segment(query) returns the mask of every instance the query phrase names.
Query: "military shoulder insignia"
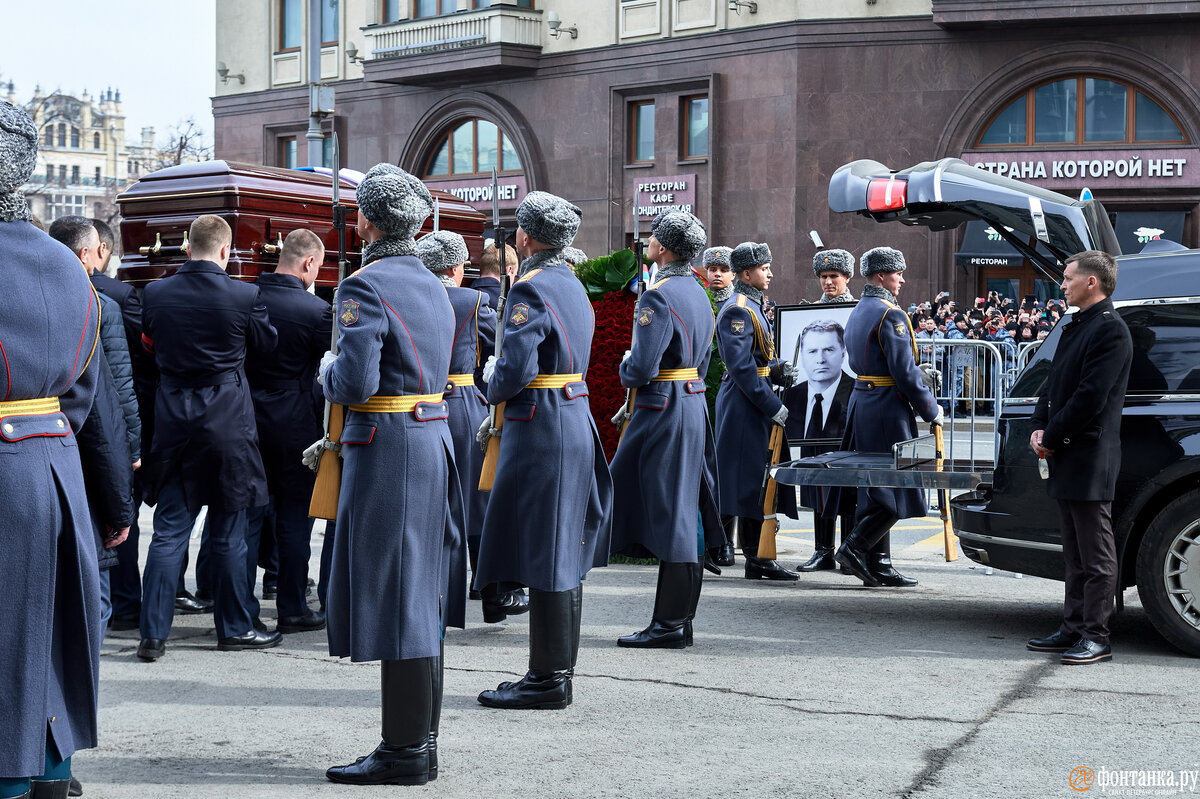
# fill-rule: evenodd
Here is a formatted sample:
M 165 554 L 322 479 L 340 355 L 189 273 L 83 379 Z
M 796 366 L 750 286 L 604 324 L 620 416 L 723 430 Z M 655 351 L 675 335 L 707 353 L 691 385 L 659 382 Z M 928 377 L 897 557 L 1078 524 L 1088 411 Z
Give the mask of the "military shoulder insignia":
M 346 326 L 352 325 L 358 321 L 359 317 L 359 313 L 360 303 L 351 299 L 346 299 L 341 303 L 339 311 L 339 319 L 342 324 Z
M 742 334 L 745 330 L 745 321 L 741 319 L 733 319 L 730 323 L 730 329 L 733 334 Z
M 646 326 L 652 323 L 654 315 L 654 309 L 646 308 L 640 310 L 637 317 L 637 322 L 639 326 Z
M 898 335 L 906 335 L 908 332 L 908 327 L 903 323 L 895 323 L 894 327 Z
M 529 318 L 529 306 L 525 303 L 519 303 L 514 306 L 509 320 L 511 324 L 519 326 L 527 322 Z

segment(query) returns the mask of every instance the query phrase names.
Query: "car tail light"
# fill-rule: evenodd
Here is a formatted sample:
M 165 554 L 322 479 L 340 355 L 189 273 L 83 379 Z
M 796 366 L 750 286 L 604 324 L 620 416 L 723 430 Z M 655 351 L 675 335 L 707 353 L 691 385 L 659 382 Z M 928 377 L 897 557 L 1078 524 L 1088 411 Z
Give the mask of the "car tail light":
M 906 203 L 906 181 L 892 177 L 888 178 L 872 179 L 868 185 L 867 200 L 867 209 L 872 212 L 878 212 L 902 209 Z

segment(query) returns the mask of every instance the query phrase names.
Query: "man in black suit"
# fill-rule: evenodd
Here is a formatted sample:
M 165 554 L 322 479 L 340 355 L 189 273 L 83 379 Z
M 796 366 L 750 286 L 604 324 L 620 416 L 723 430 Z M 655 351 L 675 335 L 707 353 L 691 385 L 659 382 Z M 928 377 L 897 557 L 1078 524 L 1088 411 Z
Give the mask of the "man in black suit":
M 819 320 L 808 325 L 802 330 L 799 342 L 800 360 L 808 379 L 786 390 L 782 398 L 789 411 L 785 432 L 788 440 L 813 439 L 840 439 L 844 432 L 847 410 L 855 379 L 843 370 L 845 355 L 844 329 L 837 321 Z M 825 509 L 826 489 L 806 486 L 801 488 L 801 504 L 813 510 L 815 550 L 809 561 L 797 567 L 798 571 L 808 572 L 835 569 L 834 544 L 837 508 Z M 837 450 L 837 446 L 823 447 L 801 447 L 801 455 L 807 457 Z M 843 519 L 843 538 L 848 532 L 850 519 Z
M 1068 259 L 1061 288 L 1068 303 L 1079 308 L 1063 328 L 1048 381 L 1035 408 L 1030 445 L 1039 458 L 1045 458 L 1049 471 L 1048 494 L 1059 502 L 1065 570 L 1064 618 L 1058 630 L 1047 637 L 1030 639 L 1026 648 L 1036 651 L 1061 652 L 1064 665 L 1097 663 L 1111 660 L 1108 622 L 1112 612 L 1117 585 L 1117 556 L 1111 521 L 1111 506 L 1120 465 L 1121 417 L 1133 352 L 1131 334 L 1109 299 L 1116 286 L 1117 264 L 1109 254 L 1087 250 Z

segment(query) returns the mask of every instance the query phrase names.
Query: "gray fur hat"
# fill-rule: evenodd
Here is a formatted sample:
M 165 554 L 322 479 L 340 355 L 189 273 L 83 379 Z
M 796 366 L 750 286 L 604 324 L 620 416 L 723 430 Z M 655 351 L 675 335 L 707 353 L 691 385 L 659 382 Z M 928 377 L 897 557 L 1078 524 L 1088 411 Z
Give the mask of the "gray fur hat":
M 685 261 L 692 261 L 703 249 L 707 241 L 706 231 L 699 219 L 690 213 L 682 211 L 666 211 L 657 215 L 650 226 L 652 234 L 662 246 Z
M 723 266 L 731 269 L 731 258 L 732 248 L 721 246 L 705 249 L 703 256 L 703 265 L 707 268 L 711 266 Z
M 582 214 L 581 209 L 560 197 L 543 191 L 532 191 L 527 194 L 516 210 L 516 220 L 525 233 L 537 241 L 552 247 L 565 248 L 570 246 L 578 230 Z
M 851 253 L 843 249 L 829 249 L 820 251 L 813 257 L 813 269 L 814 275 L 819 277 L 822 272 L 829 271 L 836 271 L 841 273 L 847 278 L 853 277 L 855 260 Z
M 765 243 L 743 242 L 732 250 L 730 257 L 732 271 L 737 272 L 747 269 L 751 269 L 771 262 L 772 258 L 769 246 Z
M 465 240 L 460 234 L 446 230 L 439 230 L 430 233 L 417 240 L 416 254 L 426 268 L 433 272 L 438 273 L 451 269 L 470 260 Z
M 356 194 L 359 209 L 374 226 L 387 235 L 408 239 L 414 238 L 425 219 L 431 215 L 433 208 L 433 199 L 428 189 L 419 179 L 397 166 L 387 163 L 380 163 L 370 169 L 358 186 Z
M 902 272 L 907 268 L 902 251 L 888 247 L 878 247 L 867 251 L 860 257 L 860 272 L 864 278 L 874 274 L 883 273 Z
M 580 249 L 572 247 L 568 247 L 564 249 L 563 256 L 567 263 L 574 266 L 588 260 L 588 256 Z
M 8 193 L 17 189 L 27 181 L 35 168 L 38 145 L 37 129 L 32 120 L 24 110 L 0 100 L 0 193 Z

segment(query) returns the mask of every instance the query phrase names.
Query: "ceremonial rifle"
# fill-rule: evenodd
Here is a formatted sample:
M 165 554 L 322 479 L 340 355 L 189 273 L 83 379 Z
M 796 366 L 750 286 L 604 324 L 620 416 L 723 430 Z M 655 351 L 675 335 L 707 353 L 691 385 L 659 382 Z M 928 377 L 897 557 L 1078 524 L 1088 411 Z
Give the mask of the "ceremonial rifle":
M 768 446 L 769 454 L 769 461 L 765 472 L 762 492 L 763 500 L 763 522 L 760 533 L 757 557 L 763 559 L 773 559 L 777 558 L 776 539 L 779 525 L 777 512 L 778 494 L 778 485 L 772 474 L 771 469 L 782 462 L 784 451 L 787 445 L 784 426 L 772 423 Z
M 957 560 L 956 536 L 953 530 L 949 509 L 949 489 L 938 489 L 938 501 L 943 530 L 944 558 L 946 562 Z M 941 425 L 933 425 L 933 430 L 935 437 L 935 462 L 937 471 L 944 471 L 944 444 L 943 429 Z
M 501 275 L 500 279 L 501 287 L 497 305 L 497 319 L 494 354 L 497 360 L 500 356 L 504 334 L 505 307 L 511 281 L 507 268 L 505 242 L 506 231 L 500 225 L 498 198 L 498 176 L 494 166 L 492 172 L 492 198 L 493 226 Z M 478 487 L 480 491 L 490 491 L 494 482 L 499 455 L 500 437 L 503 421 L 505 403 L 501 402 L 489 407 L 489 424 L 493 433 L 488 439 Z
M 342 473 L 339 442 L 344 423 L 344 406 L 325 400 L 324 427 L 327 444 L 320 458 L 309 511 L 310 517 L 336 521 Z M 345 277 L 347 264 L 346 251 L 346 207 L 340 204 L 340 160 L 337 134 L 333 132 L 333 147 L 332 204 L 333 224 L 338 236 L 338 288 Z M 333 354 L 338 354 L 339 319 L 333 318 L 330 349 Z M 337 304 L 335 291 L 333 306 L 336 317 Z
M 633 206 L 633 249 L 637 274 L 634 290 L 635 298 L 635 306 L 632 325 L 630 349 L 632 349 L 633 340 L 636 335 L 638 324 L 638 315 L 640 299 L 646 288 L 643 270 L 643 246 L 640 239 L 639 220 L 637 205 L 637 200 L 635 196 Z M 631 419 L 636 399 L 637 388 L 627 388 L 624 406 L 624 418 L 620 428 L 619 443 L 623 437 Z

